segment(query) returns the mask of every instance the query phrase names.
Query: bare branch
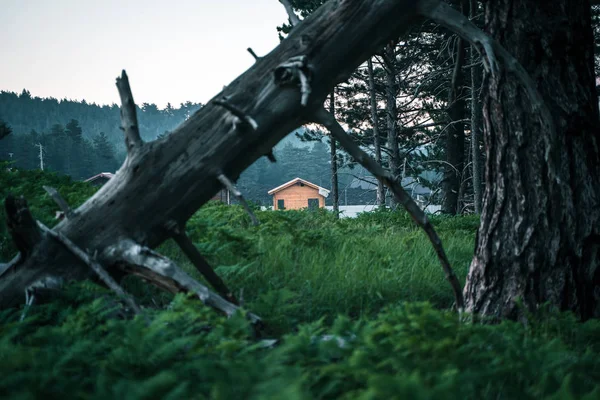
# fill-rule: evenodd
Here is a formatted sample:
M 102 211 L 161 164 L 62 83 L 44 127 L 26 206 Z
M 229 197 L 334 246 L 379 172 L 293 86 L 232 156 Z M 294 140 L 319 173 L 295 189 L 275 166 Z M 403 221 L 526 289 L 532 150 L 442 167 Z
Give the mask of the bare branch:
M 86 264 L 94 271 L 103 283 L 125 301 L 132 310 L 137 314 L 142 314 L 142 311 L 131 296 L 127 293 L 121 287 L 104 269 L 95 259 L 95 257 L 91 257 L 65 236 L 58 232 L 50 229 L 40 222 L 38 220 L 38 226 L 45 232 L 63 244 L 69 251 Z
M 284 6 L 286 11 L 288 15 L 289 20 L 292 26 L 297 26 L 300 22 L 299 18 L 298 17 L 294 11 L 291 5 L 288 0 L 279 0 L 280 3 Z
M 242 194 L 228 178 L 224 174 L 220 174 L 216 177 L 224 187 L 228 190 L 238 199 L 249 215 L 252 221 L 253 225 L 258 226 L 259 222 L 257 218 L 252 211 L 244 198 Z
M 240 308 L 214 293 L 191 277 L 170 260 L 153 251 L 130 240 L 125 239 L 105 250 L 102 255 L 103 258 L 122 268 L 127 272 L 144 278 L 174 293 L 183 292 L 190 292 L 195 294 L 204 304 L 217 309 L 231 317 Z M 247 313 L 248 318 L 254 323 L 260 323 L 261 319 L 253 313 Z
M 455 298 L 457 310 L 462 313 L 464 309 L 464 301 L 459 281 L 454 272 L 446 255 L 440 239 L 426 215 L 404 189 L 391 173 L 383 168 L 378 164 L 354 142 L 346 133 L 343 128 L 331 114 L 324 109 L 320 109 L 315 116 L 315 122 L 320 124 L 327 128 L 330 132 L 340 143 L 348 153 L 385 185 L 389 187 L 399 201 L 405 208 L 412 218 L 425 232 L 428 236 L 436 252 L 445 273 L 446 278 L 452 287 Z
M 126 147 L 129 154 L 142 146 L 143 142 L 140 136 L 135 105 L 133 97 L 126 72 L 123 69 L 121 77 L 116 78 L 116 83 L 121 101 L 121 106 L 120 110 L 121 116 L 121 129 L 124 131 Z
M 472 44 L 483 57 L 485 68 L 494 75 L 498 75 L 500 70 L 498 56 L 506 70 L 514 74 L 522 83 L 531 103 L 532 109 L 540 113 L 540 121 L 549 131 L 554 132 L 555 128 L 552 116 L 535 84 L 527 72 L 515 58 L 502 47 L 499 43 L 488 36 L 475 25 L 464 15 L 457 11 L 447 4 L 438 0 L 419 0 L 418 5 L 418 12 L 422 15 L 431 19 L 456 33 Z M 551 144 L 547 142 L 546 151 L 546 160 L 549 160 Z
M 179 228 L 176 223 L 173 222 L 167 226 L 172 235 L 173 238 L 184 253 L 197 269 L 206 279 L 215 290 L 222 296 L 234 304 L 237 304 L 237 301 L 232 293 L 220 277 L 215 272 L 206 259 L 202 255 L 185 232 L 185 228 Z
M 213 104 L 221 106 L 230 112 L 241 121 L 243 126 L 251 129 L 256 132 L 258 126 L 257 122 L 251 117 L 234 105 L 230 103 L 225 99 L 219 100 L 213 100 Z
M 74 212 L 67 203 L 58 192 L 57 190 L 49 186 L 43 186 L 44 190 L 48 193 L 59 207 L 64 213 L 67 218 L 71 218 L 75 216 Z

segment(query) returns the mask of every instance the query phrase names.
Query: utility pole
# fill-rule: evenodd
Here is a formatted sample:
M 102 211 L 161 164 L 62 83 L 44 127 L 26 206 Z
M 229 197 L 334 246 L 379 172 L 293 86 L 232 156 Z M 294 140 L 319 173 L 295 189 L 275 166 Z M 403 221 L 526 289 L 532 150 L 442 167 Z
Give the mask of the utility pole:
M 39 157 L 38 155 L 40 162 L 40 168 L 43 172 L 44 168 L 43 151 L 43 145 L 40 143 L 39 143 L 34 147 L 39 147 Z

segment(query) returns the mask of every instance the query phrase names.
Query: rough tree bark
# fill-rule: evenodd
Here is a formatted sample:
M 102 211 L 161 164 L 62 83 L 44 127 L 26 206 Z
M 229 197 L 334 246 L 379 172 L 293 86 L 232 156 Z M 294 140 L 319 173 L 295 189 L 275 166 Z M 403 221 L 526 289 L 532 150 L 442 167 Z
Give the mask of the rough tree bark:
M 368 74 L 369 84 L 370 102 L 371 116 L 373 131 L 373 135 L 375 155 L 375 160 L 379 166 L 381 163 L 381 139 L 378 125 L 377 106 L 376 92 L 375 87 L 373 66 L 371 57 L 367 62 L 368 64 Z M 380 207 L 385 207 L 385 196 L 383 183 L 378 180 L 377 185 L 377 205 Z
M 551 111 L 556 129 L 552 131 L 541 126 L 519 84 L 509 75 L 485 76 L 483 105 L 486 164 L 484 202 L 475 256 L 471 265 L 464 293 L 467 300 L 468 310 L 495 317 L 519 318 L 521 314 L 515 302 L 519 297 L 527 309 L 532 310 L 546 302 L 561 310 L 571 310 L 584 319 L 600 315 L 600 165 L 598 107 L 595 86 L 593 56 L 594 52 L 589 0 L 575 2 L 568 0 L 491 0 L 486 3 L 486 24 L 491 34 L 509 50 L 531 75 Z
M 500 61 L 524 82 L 531 102 L 546 118 L 548 113 L 522 68 L 506 52 L 473 26 L 464 16 L 438 0 L 348 0 L 343 2 L 329 1 L 296 26 L 287 39 L 233 82 L 168 136 L 146 144 L 140 138 L 133 99 L 125 72 L 117 81 L 122 104 L 121 118 L 128 154 L 125 162 L 113 178 L 92 197 L 55 227 L 53 235 L 39 229 L 23 201 L 11 198 L 7 199 L 7 213 L 13 222 L 11 233 L 21 252 L 10 263 L 0 265 L 0 309 L 22 303 L 26 288 L 54 289 L 63 281 L 89 279 L 97 274 L 90 266 L 91 260 L 116 280 L 126 274 L 137 275 L 173 292 L 184 291 L 194 293 L 205 303 L 231 316 L 239 307 L 212 292 L 189 276 L 172 262 L 151 250 L 170 238 L 185 234 L 185 222 L 224 185 L 229 187 L 242 171 L 261 156 L 272 156 L 272 147 L 288 133 L 305 123 L 316 121 L 328 126 L 345 148 L 392 190 L 398 200 L 427 233 L 456 295 L 457 309 L 463 309 L 462 297 L 440 241 L 426 216 L 403 189 L 395 177 L 383 170 L 351 141 L 323 106 L 324 101 L 335 85 L 347 79 L 362 62 L 423 17 L 429 17 L 476 43 L 488 67 L 497 76 Z M 191 247 L 188 251 L 202 268 L 207 267 Z M 249 314 L 250 319 L 257 322 L 259 317 Z M 79 257 L 85 253 L 93 257 Z
M 466 60 L 466 52 L 467 44 L 465 40 L 458 38 L 456 45 L 456 58 L 451 82 L 449 90 L 448 105 L 448 115 L 450 119 L 450 123 L 447 128 L 445 140 L 446 162 L 444 165 L 444 176 L 442 182 L 443 193 L 442 212 L 446 214 L 454 215 L 460 212 L 461 207 L 459 197 L 462 181 L 464 162 L 464 150 L 465 134 L 464 123 L 458 122 L 465 118 L 466 101 L 465 100 L 465 75 L 463 71 Z M 465 9 L 465 0 L 460 3 L 464 14 Z

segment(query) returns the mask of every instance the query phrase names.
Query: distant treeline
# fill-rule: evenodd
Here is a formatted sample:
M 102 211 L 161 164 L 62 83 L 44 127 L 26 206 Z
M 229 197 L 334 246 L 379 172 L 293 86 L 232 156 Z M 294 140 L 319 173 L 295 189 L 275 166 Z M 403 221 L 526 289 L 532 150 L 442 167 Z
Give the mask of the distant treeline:
M 120 118 L 118 105 L 99 105 L 92 103 L 62 99 L 33 97 L 25 88 L 20 94 L 0 90 L 0 118 L 8 124 L 16 135 L 27 134 L 33 131 L 39 134 L 44 133 L 50 133 L 57 124 L 64 127 L 72 120 L 76 120 L 81 128 L 84 139 L 91 140 L 102 133 L 114 147 L 119 159 L 124 158 L 125 150 L 121 132 L 119 128 Z M 137 107 L 137 112 L 142 138 L 147 141 L 154 140 L 160 135 L 172 130 L 201 107 L 201 104 L 193 103 L 189 101 L 175 108 L 169 103 L 165 109 L 160 109 L 154 104 L 144 103 Z M 3 153 L 0 157 L 4 158 Z
M 82 180 L 101 172 L 115 172 L 121 165 L 125 157 L 123 134 L 119 128 L 120 116 L 117 104 L 101 106 L 83 101 L 62 100 L 33 97 L 26 89 L 20 94 L 0 91 L 0 118 L 14 132 L 0 141 L 0 160 L 12 160 L 15 167 L 25 169 L 37 169 L 41 168 L 40 147 L 42 153 L 44 169 L 68 175 L 77 180 Z M 273 150 L 278 163 L 271 163 L 264 157 L 258 160 L 243 173 L 237 183 L 244 193 L 246 198 L 256 203 L 267 205 L 272 203 L 267 191 L 296 177 L 303 178 L 330 190 L 331 168 L 327 138 L 309 143 L 303 143 L 293 132 Z M 199 108 L 200 104 L 187 102 L 175 108 L 169 105 L 161 110 L 154 104 L 142 104 L 137 111 L 143 140 L 148 141 L 169 133 Z M 340 204 L 361 204 L 374 202 L 374 193 L 356 189 L 345 189 L 354 174 L 365 174 L 361 169 L 351 170 L 343 165 L 345 159 L 340 156 Z

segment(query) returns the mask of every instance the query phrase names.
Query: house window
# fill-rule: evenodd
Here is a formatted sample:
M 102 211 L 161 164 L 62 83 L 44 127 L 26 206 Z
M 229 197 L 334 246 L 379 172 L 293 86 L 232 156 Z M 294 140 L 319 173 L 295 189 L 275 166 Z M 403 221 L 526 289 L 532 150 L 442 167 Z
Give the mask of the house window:
M 284 199 L 278 199 L 277 202 L 277 209 L 282 210 L 286 209 L 285 208 L 284 203 Z
M 317 198 L 312 198 L 308 199 L 308 208 L 311 209 L 318 209 L 319 207 L 319 199 Z

